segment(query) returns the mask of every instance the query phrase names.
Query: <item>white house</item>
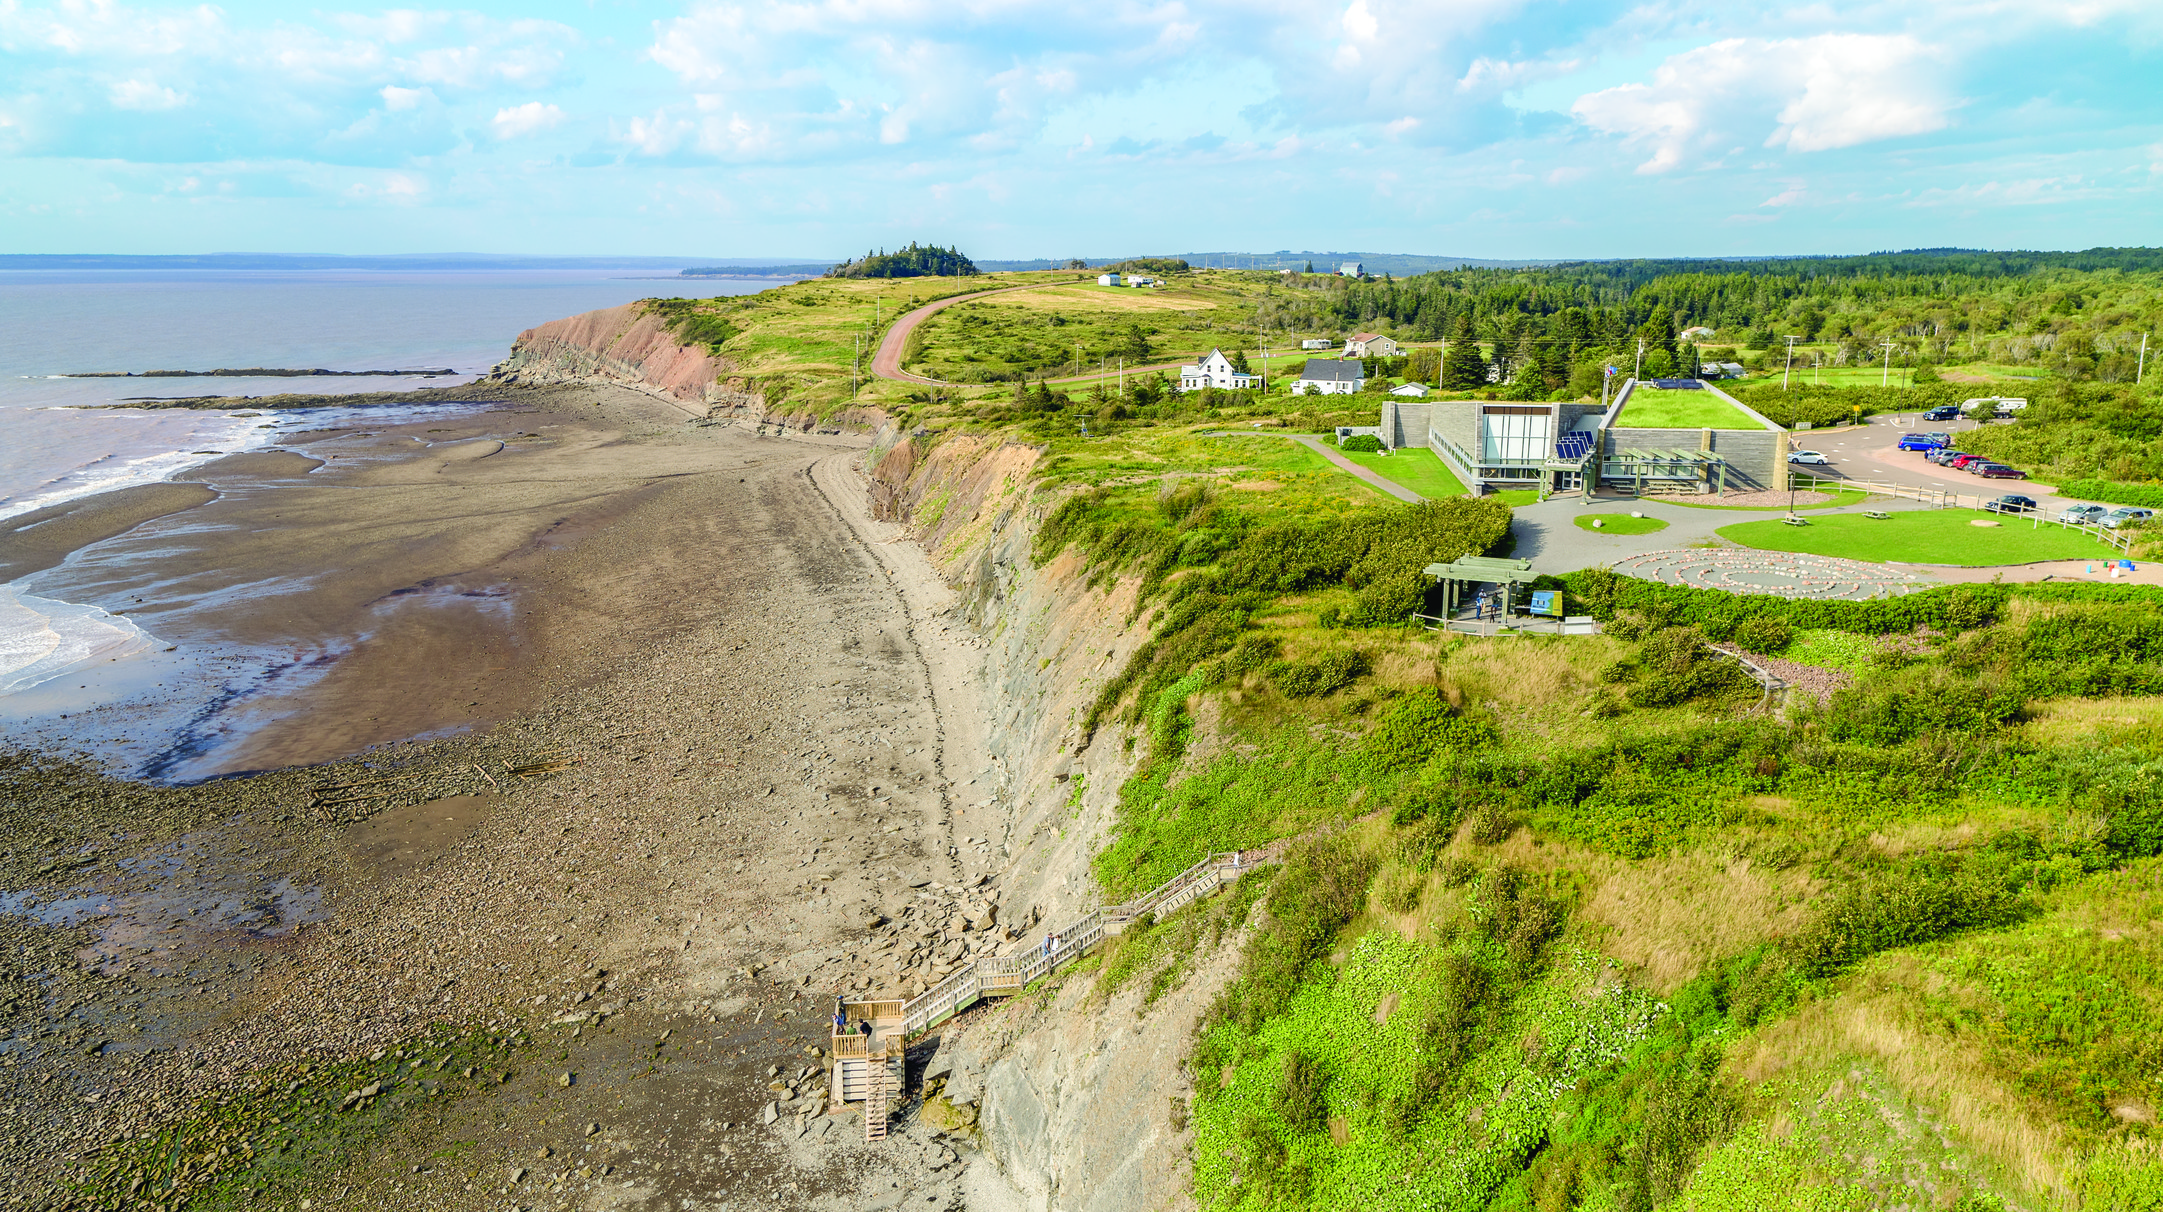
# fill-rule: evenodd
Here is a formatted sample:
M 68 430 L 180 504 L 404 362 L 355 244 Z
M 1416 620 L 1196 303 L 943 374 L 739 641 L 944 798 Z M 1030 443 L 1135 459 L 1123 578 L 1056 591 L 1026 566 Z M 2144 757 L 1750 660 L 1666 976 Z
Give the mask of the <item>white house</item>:
M 1228 357 L 1219 349 L 1214 349 L 1201 363 L 1181 366 L 1179 391 L 1186 392 L 1198 391 L 1205 387 L 1212 386 L 1224 390 L 1250 389 L 1259 386 L 1259 376 L 1235 371 Z
M 1137 288 L 1144 287 L 1152 287 L 1160 284 L 1159 280 L 1152 277 L 1129 277 L 1126 281 L 1126 285 Z
M 1118 286 L 1122 285 L 1121 274 L 1114 272 L 1100 274 L 1096 283 L 1101 286 Z
M 1358 333 L 1347 339 L 1344 349 L 1345 356 L 1358 358 L 1395 356 L 1400 352 L 1397 343 L 1385 336 L 1372 333 Z
M 1333 343 L 1330 339 L 1320 338 L 1316 339 L 1303 339 L 1300 346 L 1304 350 L 1326 350 L 1331 348 Z
M 1686 341 L 1697 341 L 1712 338 L 1715 334 L 1715 330 L 1709 327 L 1697 326 L 1685 330 L 1678 334 L 1679 339 Z
M 1353 278 L 1363 277 L 1363 268 L 1362 263 L 1354 261 L 1340 264 L 1337 270 L 1337 275 Z
M 1430 390 L 1425 384 L 1417 382 L 1407 382 L 1390 390 L 1389 394 L 1396 397 L 1413 398 L 1423 398 L 1427 396 Z
M 1300 377 L 1293 385 L 1293 394 L 1353 394 L 1360 391 L 1364 378 L 1364 368 L 1361 362 L 1332 359 L 1307 359 Z

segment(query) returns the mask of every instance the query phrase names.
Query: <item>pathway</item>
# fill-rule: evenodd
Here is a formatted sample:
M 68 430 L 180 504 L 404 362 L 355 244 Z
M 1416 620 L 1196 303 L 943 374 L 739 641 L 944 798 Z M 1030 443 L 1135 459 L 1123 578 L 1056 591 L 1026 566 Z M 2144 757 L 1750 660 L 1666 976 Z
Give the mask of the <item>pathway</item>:
M 1400 500 L 1411 503 L 1425 502 L 1426 498 L 1370 469 L 1345 459 L 1323 439 L 1306 435 L 1255 431 L 1249 434 L 1232 431 L 1207 431 L 1196 436 L 1205 437 L 1254 436 L 1284 438 L 1302 444 L 1320 455 L 1329 463 L 1374 488 Z
M 871 369 L 875 376 L 891 380 L 937 386 L 964 386 L 909 373 L 902 368 L 903 349 L 910 334 L 925 320 L 939 311 L 962 302 L 1017 290 L 1041 289 L 1042 283 L 1003 287 L 946 297 L 923 305 L 903 315 L 894 322 L 876 350 Z

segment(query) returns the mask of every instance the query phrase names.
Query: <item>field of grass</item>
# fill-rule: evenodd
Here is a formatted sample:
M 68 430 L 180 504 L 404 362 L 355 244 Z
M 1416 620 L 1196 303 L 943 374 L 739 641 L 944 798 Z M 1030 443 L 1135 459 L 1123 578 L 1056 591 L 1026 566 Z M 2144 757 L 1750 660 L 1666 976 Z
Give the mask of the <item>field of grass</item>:
M 1697 390 L 1673 390 L 1639 387 L 1633 390 L 1615 424 L 1619 428 L 1688 428 L 1763 429 L 1762 425 L 1709 391 Z
M 1661 519 L 1649 517 L 1632 517 L 1627 514 L 1594 513 L 1576 515 L 1572 523 L 1581 529 L 1607 534 L 1624 535 L 1640 535 L 1654 533 L 1667 528 L 1669 523 Z M 1600 527 L 1592 525 L 1595 520 L 1601 522 Z
M 1214 347 L 1252 346 L 1253 336 L 1239 331 L 1252 309 L 1247 296 L 1234 288 L 1184 281 L 1158 291 L 1098 286 L 1093 281 L 1056 283 L 956 305 L 936 314 L 918 328 L 907 367 L 915 372 L 954 382 L 998 382 L 1024 377 L 1068 377 L 1125 362 L 1129 368 L 1195 359 Z
M 1802 504 L 1795 506 L 1796 511 L 1834 509 L 1861 503 L 1871 494 L 1861 490 L 1845 489 L 1834 492 L 1832 500 L 1814 504 Z M 1698 502 L 1679 497 L 1664 497 L 1662 503 L 1701 509 L 1764 512 L 1767 507 L 1724 505 Z
M 2087 535 L 2048 524 L 2035 526 L 2027 519 L 1992 515 L 1970 510 L 1934 510 L 1898 513 L 1880 521 L 1857 514 L 1816 517 L 1808 526 L 1796 527 L 1776 519 L 1741 523 L 1718 530 L 1721 537 L 1748 547 L 1881 562 L 1891 561 L 1964 566 L 2008 565 L 2060 559 L 2100 559 L 2117 552 Z M 1994 528 L 1970 525 L 1975 520 L 1999 520 L 2003 524 Z
M 1409 448 L 1386 455 L 1338 451 L 1343 458 L 1369 469 L 1431 500 L 1463 495 L 1467 490 L 1432 451 L 1422 448 Z

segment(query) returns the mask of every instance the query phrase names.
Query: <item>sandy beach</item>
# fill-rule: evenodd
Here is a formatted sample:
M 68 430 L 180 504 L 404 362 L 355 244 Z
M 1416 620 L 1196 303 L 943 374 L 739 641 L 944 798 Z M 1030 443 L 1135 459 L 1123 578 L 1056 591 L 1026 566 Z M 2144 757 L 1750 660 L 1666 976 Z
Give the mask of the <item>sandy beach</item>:
M 281 450 L 222 460 L 157 491 L 83 503 L 27 536 L 1 536 L 0 557 L 42 567 L 38 592 L 73 601 L 130 602 L 130 618 L 180 649 L 317 653 L 315 668 L 221 709 L 223 740 L 195 773 L 268 772 L 164 787 L 126 779 L 20 732 L 0 764 L 0 879 L 12 893 L 0 940 L 22 958 L 0 993 L 12 1046 L 0 1071 L 0 1169 L 34 1180 L 1 1200 L 54 1207 L 86 1163 L 121 1165 L 126 1138 L 218 1093 L 260 1087 L 263 1074 L 385 1051 L 394 1064 L 435 1028 L 472 1028 L 517 1043 L 489 1089 L 409 1116 L 316 1189 L 350 1207 L 566 1206 L 570 1167 L 537 1164 L 539 1151 L 586 1166 L 578 1206 L 867 1207 L 904 1190 L 923 1208 L 974 1189 L 973 1206 L 999 1206 L 996 1181 L 908 1130 L 869 1153 L 844 1120 L 820 1118 L 800 1137 L 758 1124 L 770 1068 L 803 1068 L 837 991 L 908 990 L 948 963 L 921 938 L 967 955 L 1007 947 L 1006 929 L 943 938 L 952 911 L 1000 901 L 988 854 L 958 846 L 956 808 L 991 796 L 974 649 L 919 548 L 869 516 L 856 460 L 864 442 L 695 424 L 686 410 L 630 391 L 561 387 L 426 424 L 294 435 Z

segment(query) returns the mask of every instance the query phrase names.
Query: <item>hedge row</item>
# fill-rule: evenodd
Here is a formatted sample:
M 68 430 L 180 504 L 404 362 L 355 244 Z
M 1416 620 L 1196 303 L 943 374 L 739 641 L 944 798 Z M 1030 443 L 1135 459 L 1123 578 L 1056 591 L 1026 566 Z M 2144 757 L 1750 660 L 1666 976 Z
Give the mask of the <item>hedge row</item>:
M 1830 630 L 1866 635 L 1906 633 L 1925 626 L 1943 632 L 1965 631 L 1993 621 L 2012 598 L 2071 603 L 2124 603 L 2163 608 L 2163 587 L 2103 584 L 1981 584 L 1942 586 L 1899 597 L 1866 601 L 1798 600 L 1665 585 L 1594 567 L 1559 578 L 1571 607 L 1607 621 L 1619 613 L 1636 613 L 1661 626 L 1695 626 L 1712 640 L 1730 640 L 1745 621 L 1775 617 L 1795 628 Z
M 2150 508 L 2163 509 L 2163 487 L 2091 479 L 2062 482 L 2058 490 L 2061 496 L 2090 501 Z

